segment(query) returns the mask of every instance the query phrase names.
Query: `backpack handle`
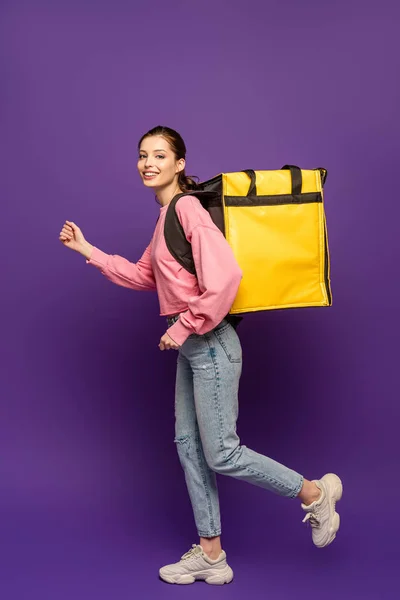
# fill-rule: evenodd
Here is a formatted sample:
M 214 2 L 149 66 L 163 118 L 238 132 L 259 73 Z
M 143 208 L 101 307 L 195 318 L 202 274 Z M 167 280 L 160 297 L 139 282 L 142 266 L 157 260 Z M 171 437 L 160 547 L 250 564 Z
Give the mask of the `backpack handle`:
M 246 169 L 248 170 L 243 170 L 240 172 L 245 172 L 250 178 L 251 181 L 249 189 L 246 196 L 250 196 L 257 195 L 256 184 L 256 178 L 255 171 L 250 169 Z
M 302 186 L 302 175 L 301 170 L 298 166 L 294 165 L 284 165 L 281 170 L 290 170 L 292 183 L 292 195 L 301 194 Z M 241 172 L 245 172 L 250 178 L 251 181 L 247 196 L 257 196 L 256 183 L 256 178 L 255 171 L 250 169 L 246 170 L 242 170 Z M 323 168 L 316 169 L 319 170 L 321 175 L 321 181 L 323 187 L 327 177 L 327 170 Z
M 300 168 L 294 165 L 283 165 L 282 170 L 288 169 L 291 173 L 292 185 L 292 195 L 301 194 L 302 182 L 302 177 Z M 241 170 L 249 176 L 251 181 L 247 196 L 253 196 L 257 195 L 256 184 L 256 178 L 255 171 L 250 169 L 245 170 Z
M 301 170 L 298 166 L 292 165 L 284 165 L 281 170 L 290 170 L 292 183 L 292 195 L 294 195 L 301 194 L 302 184 L 302 177 Z

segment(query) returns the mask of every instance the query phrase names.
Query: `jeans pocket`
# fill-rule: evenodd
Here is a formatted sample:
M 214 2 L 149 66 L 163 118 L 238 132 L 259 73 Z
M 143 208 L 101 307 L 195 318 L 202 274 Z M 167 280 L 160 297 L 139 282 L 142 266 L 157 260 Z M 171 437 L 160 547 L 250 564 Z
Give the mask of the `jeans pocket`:
M 242 360 L 242 350 L 241 346 L 240 341 L 236 332 L 232 326 L 228 323 L 220 328 L 213 331 L 220 345 L 224 351 L 228 359 L 232 363 L 240 363 Z

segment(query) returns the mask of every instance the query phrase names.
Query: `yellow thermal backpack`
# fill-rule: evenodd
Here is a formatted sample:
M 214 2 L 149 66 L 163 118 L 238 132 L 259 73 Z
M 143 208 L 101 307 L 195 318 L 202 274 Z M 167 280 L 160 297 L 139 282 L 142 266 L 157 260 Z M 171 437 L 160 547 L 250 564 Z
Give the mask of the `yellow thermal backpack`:
M 326 222 L 323 200 L 323 188 L 328 170 L 321 168 L 306 170 L 293 165 L 285 165 L 281 170 L 247 170 L 229 173 L 221 173 L 211 179 L 198 184 L 198 188 L 188 193 L 197 197 L 227 240 L 243 273 L 243 277 L 229 315 L 242 313 L 277 309 L 331 305 L 330 266 Z M 187 240 L 175 210 L 176 203 L 183 194 L 178 194 L 171 202 L 167 211 L 164 232 L 167 246 L 176 260 L 191 273 L 196 273 L 190 244 Z

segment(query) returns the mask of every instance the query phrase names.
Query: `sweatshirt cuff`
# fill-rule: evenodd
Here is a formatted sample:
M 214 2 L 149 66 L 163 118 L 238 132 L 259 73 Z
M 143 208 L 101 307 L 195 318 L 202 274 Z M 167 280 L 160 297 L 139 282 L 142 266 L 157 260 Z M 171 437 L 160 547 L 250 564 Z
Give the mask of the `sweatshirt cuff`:
M 108 254 L 95 247 L 94 246 L 90 257 L 90 258 L 86 260 L 86 264 L 93 264 L 94 266 L 101 267 L 106 267 L 108 258 Z
M 193 332 L 193 331 L 185 326 L 179 318 L 171 327 L 167 329 L 166 333 L 174 340 L 174 342 L 180 346 L 182 346 L 185 341 Z

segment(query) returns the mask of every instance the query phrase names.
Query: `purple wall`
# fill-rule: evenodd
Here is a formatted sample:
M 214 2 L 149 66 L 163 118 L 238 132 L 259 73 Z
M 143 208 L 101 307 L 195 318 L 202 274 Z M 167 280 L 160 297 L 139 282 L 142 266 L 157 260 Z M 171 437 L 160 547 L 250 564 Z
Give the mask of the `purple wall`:
M 223 543 L 237 578 L 224 592 L 241 599 L 252 584 L 252 598 L 324 597 L 329 598 L 397 598 L 392 590 L 398 558 L 399 518 L 393 516 L 399 491 L 398 400 L 399 203 L 396 190 L 399 154 L 398 11 L 395 2 L 249 2 L 220 1 L 131 3 L 3 2 L 0 11 L 1 75 L 0 131 L 2 220 L 2 313 L 0 466 L 3 564 L 0 586 L 4 598 L 142 598 L 176 594 L 175 588 L 157 581 L 158 566 L 177 559 L 198 538 L 173 440 L 173 402 L 176 352 L 159 353 L 158 342 L 165 329 L 155 294 L 133 292 L 114 286 L 57 240 L 64 219 L 75 220 L 89 241 L 102 249 L 137 261 L 150 237 L 159 210 L 151 193 L 143 188 L 136 171 L 136 143 L 143 132 L 160 123 L 178 129 L 187 143 L 188 173 L 206 179 L 222 171 L 280 168 L 285 163 L 329 169 L 325 199 L 331 257 L 333 307 L 264 313 L 247 316 L 239 331 L 244 351 L 239 430 L 243 443 L 315 479 L 332 469 L 342 477 L 346 493 L 339 506 L 343 524 L 336 543 L 322 551 L 312 546 L 299 504 L 226 477 L 219 477 L 223 523 Z M 190 593 L 204 593 L 199 583 Z

